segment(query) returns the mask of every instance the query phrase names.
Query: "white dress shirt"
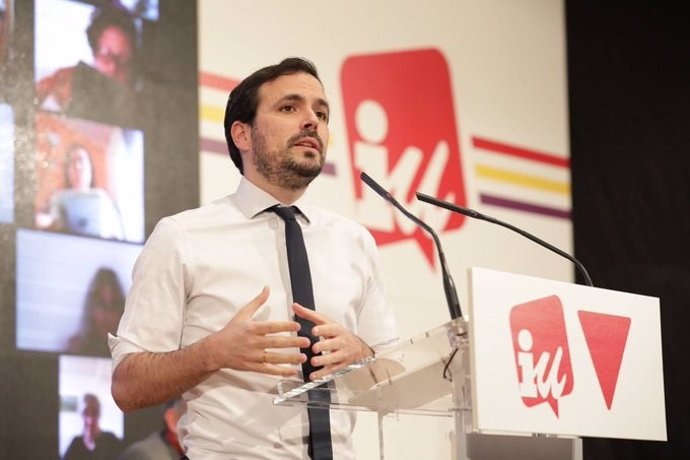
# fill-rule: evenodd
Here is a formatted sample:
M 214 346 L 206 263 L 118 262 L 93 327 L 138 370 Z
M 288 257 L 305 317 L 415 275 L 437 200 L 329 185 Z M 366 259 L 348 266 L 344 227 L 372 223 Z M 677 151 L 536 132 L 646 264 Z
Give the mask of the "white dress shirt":
M 279 202 L 244 178 L 234 194 L 204 206 L 162 219 L 148 240 L 134 268 L 132 285 L 117 335 L 109 340 L 115 368 L 128 352 L 169 352 L 192 344 L 225 326 L 241 307 L 258 295 L 264 286 L 270 286 L 270 297 L 253 318 L 260 320 L 283 321 L 292 318 L 292 298 L 285 245 L 284 222 L 273 212 L 261 212 Z M 275 406 L 271 403 L 280 377 L 223 369 L 183 395 L 188 408 L 178 427 L 181 442 L 191 460 L 206 459 L 307 459 L 308 418 L 306 408 Z M 372 237 L 361 225 L 329 212 L 308 206 L 298 201 L 296 205 L 304 215 L 297 218 L 302 226 L 313 282 L 316 309 L 347 328 L 374 348 L 396 341 L 397 335 L 394 315 L 385 302 L 376 246 Z M 348 412 L 333 410 L 330 416 L 335 459 L 354 459 L 351 442 L 354 416 Z

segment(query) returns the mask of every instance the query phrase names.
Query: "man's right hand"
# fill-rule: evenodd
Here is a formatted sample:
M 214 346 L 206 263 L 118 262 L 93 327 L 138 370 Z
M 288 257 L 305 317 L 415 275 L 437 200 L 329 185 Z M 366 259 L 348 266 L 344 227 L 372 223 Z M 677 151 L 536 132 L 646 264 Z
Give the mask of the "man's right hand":
M 269 295 L 269 288 L 265 287 L 259 295 L 239 310 L 229 323 L 222 329 L 204 339 L 209 361 L 213 369 L 229 368 L 242 371 L 250 371 L 286 377 L 296 376 L 299 370 L 293 366 L 283 366 L 301 364 L 307 360 L 305 353 L 293 352 L 287 353 L 275 351 L 284 348 L 308 348 L 310 344 L 309 340 L 305 337 L 281 334 L 285 332 L 293 333 L 299 330 L 300 326 L 296 321 L 254 321 L 252 318 L 255 313 L 266 301 Z

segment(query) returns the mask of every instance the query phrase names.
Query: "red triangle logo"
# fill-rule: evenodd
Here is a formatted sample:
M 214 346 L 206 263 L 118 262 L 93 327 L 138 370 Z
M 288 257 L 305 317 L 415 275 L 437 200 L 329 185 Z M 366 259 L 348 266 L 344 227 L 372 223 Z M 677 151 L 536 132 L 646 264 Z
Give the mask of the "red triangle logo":
M 629 331 L 631 321 L 629 317 L 624 317 L 584 311 L 578 311 L 578 315 L 598 380 L 608 409 L 610 410 L 614 396 L 621 364 Z

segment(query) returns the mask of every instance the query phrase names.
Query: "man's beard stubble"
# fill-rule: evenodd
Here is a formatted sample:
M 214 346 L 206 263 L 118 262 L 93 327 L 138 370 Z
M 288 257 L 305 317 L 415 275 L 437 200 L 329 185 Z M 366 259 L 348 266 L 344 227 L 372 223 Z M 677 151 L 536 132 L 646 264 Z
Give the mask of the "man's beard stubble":
M 285 149 L 278 151 L 269 152 L 266 143 L 265 137 L 260 132 L 252 131 L 252 142 L 254 149 L 254 161 L 257 171 L 266 178 L 268 182 L 288 190 L 297 190 L 305 188 L 319 175 L 323 167 L 323 153 L 319 153 L 319 161 L 317 165 L 305 164 L 298 161 L 291 157 L 289 151 L 295 141 L 304 137 L 310 137 L 318 139 L 321 145 L 321 151 L 324 147 L 316 131 L 303 132 L 290 138 Z

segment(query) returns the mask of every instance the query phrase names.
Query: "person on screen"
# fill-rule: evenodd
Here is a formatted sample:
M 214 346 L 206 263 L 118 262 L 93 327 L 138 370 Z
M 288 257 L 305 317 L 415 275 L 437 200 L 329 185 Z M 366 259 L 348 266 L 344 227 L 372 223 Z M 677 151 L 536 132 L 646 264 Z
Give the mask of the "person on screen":
M 184 453 L 178 439 L 177 432 L 177 424 L 183 412 L 183 403 L 179 398 L 166 403 L 163 418 L 163 428 L 152 433 L 147 437 L 134 443 L 124 451 L 118 460 L 179 460 Z
M 395 317 L 385 300 L 375 240 L 363 226 L 329 211 L 307 205 L 301 198 L 309 185 L 323 169 L 328 138 L 329 105 L 315 66 L 302 58 L 287 58 L 278 64 L 262 68 L 249 76 L 231 92 L 226 109 L 225 129 L 230 155 L 242 176 L 236 193 L 199 208 L 160 220 L 136 262 L 131 289 L 116 337 L 109 338 L 113 361 L 112 395 L 124 412 L 157 404 L 182 395 L 186 407 L 178 429 L 183 448 L 190 459 L 264 458 L 269 459 L 301 459 L 329 442 L 325 458 L 352 459 L 352 415 L 345 412 L 276 406 L 272 403 L 278 382 L 284 378 L 316 380 L 365 359 L 397 340 Z M 303 270 L 291 280 L 286 252 L 286 224 L 276 212 L 289 213 L 288 205 L 299 211 L 295 217 L 303 231 L 310 272 Z M 294 302 L 292 285 L 301 286 L 311 278 L 315 311 Z M 311 364 L 317 369 L 299 372 L 312 352 Z M 307 322 L 300 333 L 314 335 L 314 339 L 298 335 L 299 321 Z
M 37 227 L 73 234 L 120 240 L 124 238 L 124 232 L 121 214 L 109 194 L 103 189 L 94 187 L 94 168 L 91 155 L 84 145 L 78 144 L 72 144 L 66 149 L 64 168 L 64 180 L 66 188 L 58 191 L 51 197 L 48 212 L 37 214 Z
M 107 341 L 108 333 L 115 333 L 124 308 L 125 300 L 125 295 L 117 274 L 110 268 L 100 268 L 90 282 L 83 310 L 80 330 L 69 339 L 67 351 L 74 354 L 102 356 L 107 356 L 109 352 Z
M 118 117 L 117 111 L 129 108 L 136 103 L 134 71 L 134 65 L 138 31 L 133 18 L 125 11 L 112 7 L 94 10 L 89 26 L 86 30 L 86 36 L 93 55 L 92 65 L 81 61 L 74 66 L 59 69 L 54 73 L 38 81 L 36 88 L 36 98 L 40 109 L 62 112 L 84 118 L 103 118 Z M 108 113 L 103 115 L 103 107 L 107 108 Z
M 83 434 L 73 438 L 63 457 L 63 460 L 109 460 L 116 459 L 123 449 L 123 444 L 121 440 L 111 432 L 101 430 L 99 422 L 101 409 L 101 405 L 99 399 L 93 394 L 88 393 L 83 396 L 83 407 L 81 413 L 83 421 Z

